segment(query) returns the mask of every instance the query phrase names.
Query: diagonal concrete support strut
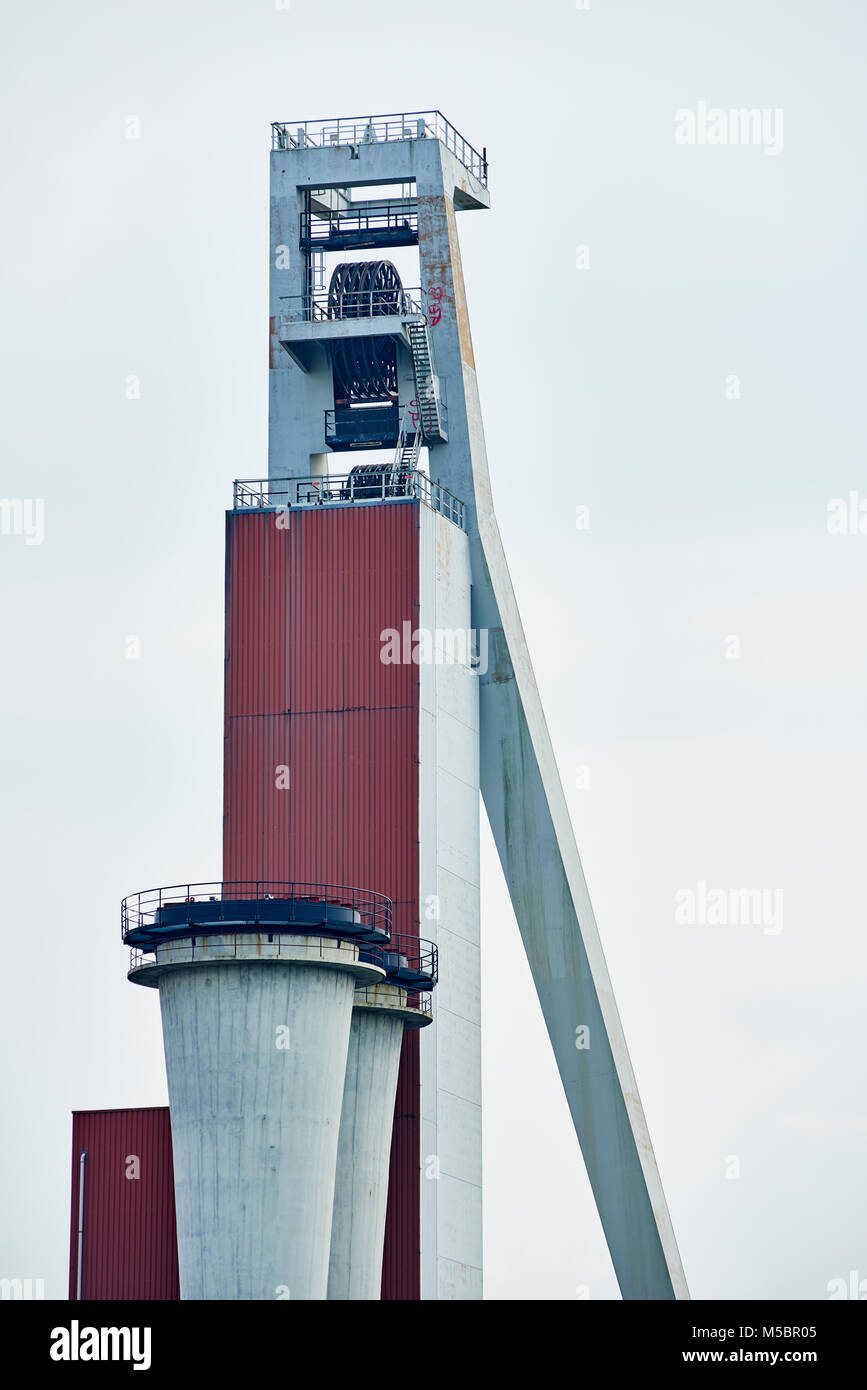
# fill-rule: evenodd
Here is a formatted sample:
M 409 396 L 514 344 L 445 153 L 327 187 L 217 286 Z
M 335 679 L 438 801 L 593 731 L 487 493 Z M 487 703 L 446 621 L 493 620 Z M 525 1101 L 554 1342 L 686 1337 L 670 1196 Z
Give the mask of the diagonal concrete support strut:
M 589 896 L 494 513 L 454 212 L 454 194 L 466 181 L 466 172 L 446 149 L 437 146 L 440 164 L 427 185 L 419 176 L 420 246 L 423 286 L 443 285 L 442 319 L 434 334 L 441 373 L 449 382 L 450 441 L 432 454 L 431 472 L 467 503 L 472 556 L 474 628 L 488 630 L 489 670 L 480 676 L 481 790 L 621 1292 L 626 1299 L 689 1298 L 689 1294 Z M 576 1048 L 576 1029 L 589 1028 L 589 1048 Z

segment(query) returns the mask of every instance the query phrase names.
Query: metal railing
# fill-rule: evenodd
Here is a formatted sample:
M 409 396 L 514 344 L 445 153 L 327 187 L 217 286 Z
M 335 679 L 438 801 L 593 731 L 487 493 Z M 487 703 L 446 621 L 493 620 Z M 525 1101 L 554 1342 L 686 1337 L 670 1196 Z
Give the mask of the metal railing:
M 440 140 L 483 185 L 487 185 L 488 167 L 486 148 L 479 153 L 438 110 L 338 118 L 327 118 L 310 121 L 272 123 L 272 149 L 285 149 L 404 141 L 431 138 Z
M 395 465 L 403 464 L 414 472 L 417 471 L 417 464 L 422 443 L 422 431 L 420 427 L 420 413 L 416 401 L 406 406 L 402 414 L 394 459 Z
M 428 1019 L 433 1019 L 432 996 L 429 991 L 422 991 L 417 993 L 407 991 L 404 1007 L 415 1012 Z M 382 1000 L 377 991 L 377 986 L 370 986 L 356 985 L 354 1000 L 355 1004 L 369 1004 L 375 1006 L 382 1007 Z
M 433 1018 L 432 999 L 430 993 L 425 992 L 418 994 L 408 995 L 407 1002 L 408 1007 L 415 1010 L 420 1014 L 432 1019 Z
M 265 918 L 264 929 L 279 931 L 283 922 L 287 927 L 293 922 L 305 927 L 311 905 L 335 910 L 335 931 L 339 928 L 339 919 L 349 913 L 353 921 L 372 931 L 390 936 L 392 907 L 390 899 L 383 894 L 342 885 L 273 881 L 225 881 L 181 884 L 139 891 L 124 898 L 121 904 L 121 924 L 123 941 L 132 931 L 160 929 L 165 909 L 174 918 L 184 919 L 177 909 L 195 905 L 200 910 L 191 914 L 191 929 L 196 936 L 203 933 L 201 905 L 242 902 L 251 917 L 255 919 L 257 906 L 261 906 Z
M 234 509 L 286 509 L 363 502 L 378 502 L 415 498 L 445 516 L 461 529 L 466 529 L 465 505 L 445 488 L 417 469 L 402 469 L 390 463 L 378 465 L 360 465 L 347 475 L 290 479 L 236 480 L 234 486 Z
M 286 296 L 281 299 L 287 305 L 298 304 L 302 311 L 302 321 L 336 321 L 383 316 L 398 317 L 418 316 L 424 317 L 422 298 L 423 291 L 418 287 L 393 289 L 352 291 L 342 292 L 334 297 L 328 289 L 317 290 L 302 296 Z
M 362 959 L 369 959 L 385 969 L 387 977 L 412 992 L 421 989 L 426 990 L 435 987 L 438 977 L 438 949 L 432 941 L 401 934 L 392 934 L 388 944 L 379 946 L 365 946 L 361 948 Z
M 408 199 L 387 201 L 380 204 L 368 203 L 356 209 L 351 207 L 326 214 L 306 212 L 301 214 L 301 243 L 315 246 L 343 236 L 357 238 L 370 234 L 385 233 L 403 233 L 416 236 L 418 227 L 418 215 L 416 199 Z

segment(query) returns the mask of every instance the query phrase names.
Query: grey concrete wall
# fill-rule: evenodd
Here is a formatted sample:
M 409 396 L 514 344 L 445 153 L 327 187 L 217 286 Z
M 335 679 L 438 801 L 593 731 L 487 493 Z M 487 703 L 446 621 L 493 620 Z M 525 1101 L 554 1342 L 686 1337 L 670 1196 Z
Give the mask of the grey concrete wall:
M 421 1084 L 421 1289 L 423 1299 L 473 1299 L 482 1298 L 482 1125 L 481 1102 L 480 910 L 479 681 L 467 662 L 447 660 L 420 664 L 419 799 L 420 933 L 438 943 L 440 976 L 433 998 L 434 1023 L 420 1038 Z M 424 506 L 420 508 L 420 627 L 440 632 L 442 654 L 449 655 L 444 634 L 469 630 L 471 596 L 468 537 L 448 520 Z M 440 452 L 439 444 L 431 450 L 432 465 Z
M 337 1149 L 355 978 L 347 971 L 305 961 L 228 961 L 168 967 L 159 980 L 173 1140 L 181 1291 L 182 1299 L 324 1299 L 326 1295 Z
M 387 1008 L 360 1006 L 353 1009 L 340 1126 L 328 1286 L 329 1300 L 380 1300 L 382 1263 L 388 1192 L 389 1165 L 395 1101 L 404 1024 L 401 1013 L 390 1014 Z

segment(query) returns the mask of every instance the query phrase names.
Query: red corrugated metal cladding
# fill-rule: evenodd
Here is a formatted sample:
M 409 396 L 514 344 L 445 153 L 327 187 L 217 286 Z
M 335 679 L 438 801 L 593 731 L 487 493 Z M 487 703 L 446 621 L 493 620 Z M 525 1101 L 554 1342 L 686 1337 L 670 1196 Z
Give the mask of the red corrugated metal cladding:
M 69 1297 L 74 1300 L 77 1294 L 80 1157 L 85 1151 L 81 1298 L 87 1300 L 175 1300 L 180 1298 L 170 1120 L 168 1107 L 73 1112 Z
M 312 881 L 347 885 L 386 893 L 395 903 L 395 931 L 418 935 L 418 796 L 419 684 L 416 665 L 383 663 L 381 632 L 419 622 L 419 504 L 402 503 L 275 512 L 230 513 L 227 518 L 224 815 L 224 880 Z M 418 1034 L 405 1039 L 395 1114 L 382 1298 L 419 1298 L 419 1169 L 420 1123 Z

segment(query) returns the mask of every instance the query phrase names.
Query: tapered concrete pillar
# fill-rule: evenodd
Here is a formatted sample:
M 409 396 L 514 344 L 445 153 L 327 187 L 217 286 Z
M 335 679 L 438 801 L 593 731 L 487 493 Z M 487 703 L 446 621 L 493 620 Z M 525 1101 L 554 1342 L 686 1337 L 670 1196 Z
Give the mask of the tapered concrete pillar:
M 340 1125 L 328 1285 L 328 1300 L 380 1300 L 392 1130 L 402 1041 L 405 1028 L 423 1026 L 431 1021 L 428 1015 L 406 1007 L 406 991 L 390 983 L 356 988 L 350 1033 Z
M 181 1294 L 182 1299 L 326 1299 L 337 1150 L 355 983 L 381 981 L 384 971 L 358 961 L 358 948 L 350 942 L 273 934 L 176 940 L 158 946 L 155 962 L 131 971 L 130 978 L 159 988 L 171 1115 Z

